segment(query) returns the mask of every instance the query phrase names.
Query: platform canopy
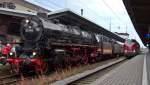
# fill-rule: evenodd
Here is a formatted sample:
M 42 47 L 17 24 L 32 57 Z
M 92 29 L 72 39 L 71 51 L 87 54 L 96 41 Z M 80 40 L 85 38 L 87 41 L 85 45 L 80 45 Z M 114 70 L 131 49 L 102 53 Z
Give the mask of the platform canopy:
M 130 17 L 136 30 L 145 46 L 148 44 L 150 45 L 150 39 L 145 36 L 149 33 L 150 33 L 150 18 L 149 20 L 150 12 L 150 0 L 123 0 L 124 3 Z
M 69 9 L 63 9 L 65 10 L 54 11 L 56 12 L 51 12 L 48 14 L 48 18 L 51 19 L 59 19 L 60 21 L 70 25 L 77 26 L 79 26 L 81 29 L 94 32 L 97 33 L 102 34 L 106 36 L 121 42 L 123 42 L 126 40 L 122 38 L 116 34 L 111 32 L 106 29 L 105 29 L 99 25 L 88 19 L 76 13 Z
M 4 8 L 0 8 L 0 14 L 13 16 L 18 17 L 26 17 L 30 15 L 36 15 L 36 13 L 28 12 L 21 11 L 17 10 L 8 9 Z
M 48 17 L 46 18 L 51 19 L 58 19 L 62 21 L 64 23 L 69 25 L 78 26 L 82 28 L 84 30 L 92 31 L 93 32 L 102 34 L 106 36 L 114 39 L 121 42 L 124 42 L 125 40 L 116 34 L 109 31 L 100 26 L 92 21 L 74 12 L 69 9 L 63 9 L 65 10 L 61 10 L 48 13 Z M 9 9 L 6 9 L 0 8 L 0 14 L 13 16 L 18 17 L 28 17 L 30 15 L 35 15 L 37 14 L 29 12 L 17 11 Z

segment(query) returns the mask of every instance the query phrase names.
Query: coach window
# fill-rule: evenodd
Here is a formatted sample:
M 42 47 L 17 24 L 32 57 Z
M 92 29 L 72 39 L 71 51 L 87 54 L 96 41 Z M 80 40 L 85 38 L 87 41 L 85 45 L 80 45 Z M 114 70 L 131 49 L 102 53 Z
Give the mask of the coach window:
M 107 42 L 110 42 L 110 38 L 107 37 Z
M 100 35 L 99 34 L 100 43 L 102 41 L 102 37 L 104 36 Z
M 102 38 L 102 41 L 106 42 L 105 37 L 104 35 Z
M 112 39 L 110 37 L 109 40 L 110 44 L 112 41 Z
M 6 7 L 7 3 L 8 2 L 3 2 L 3 8 L 6 8 L 7 6 Z
M 104 37 L 104 41 L 107 42 L 107 37 Z
M 10 9 L 15 9 L 16 7 L 14 3 L 7 3 L 7 7 Z
M 4 4 L 0 3 L 0 7 L 3 7 L 3 5 Z
M 108 38 L 108 42 L 112 43 L 111 42 L 111 38 Z
M 0 3 L 0 5 L 1 9 L 2 8 L 15 9 L 16 7 L 14 3 L 7 2 L 4 2 Z
M 107 36 L 107 42 L 109 42 L 109 38 Z
M 108 42 L 108 38 L 106 37 L 105 36 L 105 41 Z
M 104 37 L 102 35 L 101 40 L 104 41 Z
M 108 42 L 108 38 L 106 36 L 105 40 L 106 38 L 106 42 Z
M 131 44 L 132 43 L 130 39 L 127 39 L 127 43 Z

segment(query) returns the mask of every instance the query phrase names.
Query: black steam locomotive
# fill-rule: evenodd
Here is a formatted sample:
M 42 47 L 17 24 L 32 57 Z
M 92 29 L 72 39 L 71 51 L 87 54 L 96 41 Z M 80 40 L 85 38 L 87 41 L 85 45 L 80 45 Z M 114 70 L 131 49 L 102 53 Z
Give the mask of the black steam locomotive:
M 45 73 L 51 68 L 59 66 L 74 65 L 72 64 L 82 63 L 86 64 L 90 62 L 95 62 L 104 59 L 106 59 L 121 55 L 123 55 L 123 49 L 122 45 L 118 44 L 115 40 L 103 35 L 99 33 L 96 33 L 90 30 L 85 30 L 81 28 L 83 27 L 78 26 L 70 25 L 62 23 L 57 19 L 49 20 L 48 18 L 44 18 L 36 16 L 30 16 L 22 21 L 21 24 L 20 34 L 23 41 L 23 45 L 19 48 L 22 50 L 18 52 L 18 56 L 14 58 L 9 58 L 9 62 L 12 66 L 12 67 L 15 72 L 19 72 L 31 70 L 39 72 L 45 72 Z

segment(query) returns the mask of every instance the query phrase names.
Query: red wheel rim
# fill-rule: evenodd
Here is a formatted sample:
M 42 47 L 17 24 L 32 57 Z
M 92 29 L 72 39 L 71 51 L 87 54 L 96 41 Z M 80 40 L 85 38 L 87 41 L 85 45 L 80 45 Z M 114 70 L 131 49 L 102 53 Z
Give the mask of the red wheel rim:
M 84 64 L 87 64 L 88 62 L 88 58 L 85 56 L 83 59 Z
M 43 73 L 47 73 L 48 71 L 48 64 L 47 63 L 43 63 L 43 65 L 41 67 L 41 72 Z

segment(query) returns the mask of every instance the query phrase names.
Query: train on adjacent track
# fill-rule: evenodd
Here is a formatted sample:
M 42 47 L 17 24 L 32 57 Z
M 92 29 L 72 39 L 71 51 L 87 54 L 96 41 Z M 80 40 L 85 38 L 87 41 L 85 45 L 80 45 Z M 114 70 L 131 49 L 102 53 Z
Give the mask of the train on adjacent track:
M 9 56 L 7 55 L 1 55 L 3 56 L 7 56 L 7 58 L 6 59 L 2 57 L 1 60 L 6 62 L 10 64 L 12 68 L 12 72 L 13 71 L 17 73 L 24 72 L 30 72 L 30 71 L 46 73 L 50 70 L 48 69 L 54 68 L 60 66 L 64 66 L 73 65 L 81 63 L 84 64 L 91 63 L 102 60 L 112 58 L 118 56 L 128 55 L 129 53 L 129 47 L 133 48 L 130 52 L 132 54 L 128 56 L 130 56 L 138 54 L 139 52 L 140 47 L 138 43 L 134 41 L 132 39 L 132 42 L 134 42 L 134 46 L 129 45 L 129 43 L 121 43 L 117 41 L 102 34 L 93 32 L 88 30 L 84 30 L 77 26 L 65 24 L 63 24 L 57 20 L 49 20 L 49 19 L 37 16 L 30 16 L 22 20 L 21 24 L 20 33 L 22 41 L 21 43 L 17 43 L 15 44 L 20 44 L 16 46 L 16 53 L 14 54 L 13 52 L 9 51 Z
M 124 45 L 123 49 L 124 47 L 124 55 L 128 57 L 128 58 L 132 58 L 131 57 L 136 55 L 139 54 L 140 50 L 140 46 L 138 42 L 136 40 L 132 39 L 127 39 L 124 44 L 123 47 Z

